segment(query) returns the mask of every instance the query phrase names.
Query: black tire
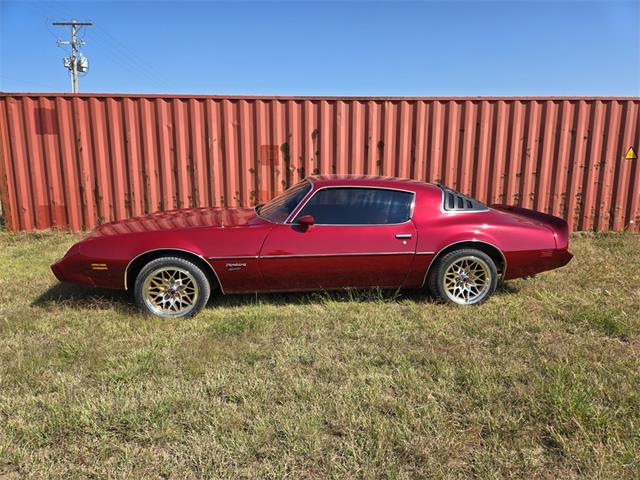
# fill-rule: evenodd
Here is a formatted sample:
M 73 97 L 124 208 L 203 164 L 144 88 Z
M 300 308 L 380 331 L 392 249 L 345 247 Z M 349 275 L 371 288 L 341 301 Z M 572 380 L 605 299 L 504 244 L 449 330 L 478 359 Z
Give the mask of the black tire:
M 495 291 L 498 281 L 498 275 L 495 263 L 486 253 L 475 249 L 465 248 L 466 249 L 455 250 L 446 254 L 437 260 L 437 264 L 433 265 L 429 273 L 427 284 L 430 293 L 439 300 L 445 303 L 451 304 L 474 305 L 480 304 L 487 300 Z M 467 265 L 477 265 L 475 272 L 479 272 L 478 276 L 486 279 L 481 289 L 476 287 L 472 287 L 465 284 L 447 289 L 445 285 L 445 276 L 452 265 L 467 260 Z M 462 289 L 468 289 L 469 300 L 464 302 L 465 291 Z M 449 272 L 448 280 L 455 274 Z M 456 295 L 456 289 L 461 297 Z M 473 288 L 477 293 L 477 297 L 474 293 Z M 468 269 L 463 271 L 468 273 Z
M 177 318 L 192 317 L 201 311 L 207 303 L 211 292 L 211 286 L 207 277 L 200 267 L 185 259 L 177 257 L 162 257 L 151 261 L 142 268 L 136 278 L 134 292 L 136 303 L 143 313 L 162 317 Z M 181 303 L 179 307 L 174 308 L 177 303 Z M 159 281 L 164 284 L 158 286 Z M 167 282 L 166 287 L 163 282 Z

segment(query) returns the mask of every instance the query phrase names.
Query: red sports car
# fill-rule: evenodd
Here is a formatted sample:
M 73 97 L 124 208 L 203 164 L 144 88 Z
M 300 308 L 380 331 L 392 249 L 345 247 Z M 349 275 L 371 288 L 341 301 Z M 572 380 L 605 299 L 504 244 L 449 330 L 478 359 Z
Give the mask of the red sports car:
M 220 288 L 221 293 L 302 291 L 376 287 L 396 289 L 428 288 L 432 294 L 448 304 L 479 304 L 494 292 L 498 281 L 528 276 L 566 265 L 573 256 L 568 250 L 568 228 L 565 220 L 527 209 L 496 205 L 490 207 L 444 186 L 393 178 L 342 176 L 311 176 L 269 202 L 254 208 L 205 208 L 177 210 L 105 224 L 95 229 L 89 237 L 75 244 L 51 269 L 59 280 L 98 287 L 133 290 L 137 303 L 143 311 L 160 316 L 183 317 L 194 315 L 206 305 L 212 290 Z

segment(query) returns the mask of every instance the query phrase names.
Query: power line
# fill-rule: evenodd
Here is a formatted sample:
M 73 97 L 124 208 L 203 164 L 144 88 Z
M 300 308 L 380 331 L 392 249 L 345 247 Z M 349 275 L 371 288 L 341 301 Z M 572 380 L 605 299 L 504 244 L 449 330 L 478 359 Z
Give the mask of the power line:
M 111 48 L 120 52 L 133 62 L 140 70 L 146 72 L 154 81 L 158 85 L 165 87 L 169 87 L 171 82 L 167 79 L 162 71 L 155 68 L 138 55 L 135 52 L 131 47 L 125 44 L 107 30 L 97 25 L 98 34 L 103 36 L 106 41 L 111 44 Z
M 26 84 L 36 86 L 41 88 L 50 89 L 51 85 L 40 82 L 9 76 L 0 73 L 0 79 L 2 79 L 17 83 L 18 84 Z M 2 82 L 0 82 L 0 90 L 1 88 Z
M 100 50 L 117 65 L 131 74 L 144 78 L 148 83 L 153 85 L 160 90 L 164 90 L 168 88 L 168 84 L 162 75 L 148 66 L 143 61 L 137 61 L 131 51 L 127 52 L 120 48 L 101 32 L 97 30 L 92 30 L 91 37 L 92 48 L 96 48 Z

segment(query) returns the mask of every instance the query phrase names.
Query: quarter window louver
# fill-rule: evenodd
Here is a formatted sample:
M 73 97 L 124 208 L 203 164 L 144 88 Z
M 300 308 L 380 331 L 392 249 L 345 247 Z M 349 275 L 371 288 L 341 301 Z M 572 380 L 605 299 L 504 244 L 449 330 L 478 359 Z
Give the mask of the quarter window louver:
M 442 185 L 439 185 L 443 192 L 443 209 L 446 211 L 455 212 L 478 211 L 485 211 L 489 209 L 486 206 L 477 200 L 466 196 L 456 191 Z

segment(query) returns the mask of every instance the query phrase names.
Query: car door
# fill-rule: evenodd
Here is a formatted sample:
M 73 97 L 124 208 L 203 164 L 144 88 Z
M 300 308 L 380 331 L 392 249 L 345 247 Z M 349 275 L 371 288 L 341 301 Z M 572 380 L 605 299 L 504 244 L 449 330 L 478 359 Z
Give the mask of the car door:
M 347 287 L 372 287 L 395 288 L 402 286 L 411 266 L 415 253 L 417 232 L 411 218 L 414 202 L 415 193 L 409 191 L 369 187 L 339 187 L 318 188 L 290 223 L 274 225 L 264 243 L 260 253 L 260 263 L 267 290 L 302 290 L 331 289 Z M 314 218 L 314 224 L 306 228 L 296 220 L 309 214 Z

